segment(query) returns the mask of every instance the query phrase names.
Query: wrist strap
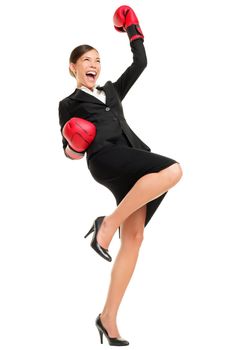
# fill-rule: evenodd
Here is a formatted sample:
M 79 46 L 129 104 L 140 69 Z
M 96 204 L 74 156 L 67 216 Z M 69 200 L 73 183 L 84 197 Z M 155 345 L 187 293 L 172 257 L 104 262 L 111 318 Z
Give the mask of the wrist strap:
M 137 25 L 134 24 L 126 28 L 127 33 L 130 40 L 131 41 L 133 41 L 139 38 L 141 38 L 144 42 L 144 36 L 140 27 L 138 23 Z
M 75 150 L 68 144 L 67 147 L 73 152 L 77 154 L 83 154 L 84 156 L 85 152 L 86 151 L 79 152 Z

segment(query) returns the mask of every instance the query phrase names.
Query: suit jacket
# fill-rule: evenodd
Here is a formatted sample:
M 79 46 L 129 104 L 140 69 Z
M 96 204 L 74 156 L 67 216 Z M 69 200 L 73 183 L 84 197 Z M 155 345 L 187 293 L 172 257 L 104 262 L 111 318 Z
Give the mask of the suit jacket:
M 133 52 L 133 62 L 119 78 L 116 82 L 107 81 L 106 84 L 98 89 L 103 89 L 106 95 L 106 103 L 104 103 L 97 98 L 77 88 L 73 93 L 59 102 L 59 120 L 61 133 L 64 126 L 67 121 L 74 116 L 83 118 L 95 124 L 96 128 L 96 137 L 86 151 L 88 159 L 90 155 L 95 153 L 110 142 L 114 142 L 121 134 L 123 132 L 126 136 L 128 140 L 133 147 L 149 151 L 152 151 L 133 131 L 128 124 L 125 118 L 121 102 L 131 87 L 138 78 L 147 65 L 147 60 L 144 45 L 142 39 L 136 39 L 130 43 L 132 54 Z M 66 139 L 62 136 L 63 148 L 65 149 L 68 143 Z

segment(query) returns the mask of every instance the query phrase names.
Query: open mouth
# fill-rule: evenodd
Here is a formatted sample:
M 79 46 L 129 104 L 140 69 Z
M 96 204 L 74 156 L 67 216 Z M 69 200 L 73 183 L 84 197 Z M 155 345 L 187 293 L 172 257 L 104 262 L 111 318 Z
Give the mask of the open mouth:
M 97 74 L 95 71 L 88 71 L 86 74 L 87 77 L 90 82 L 94 82 L 96 78 Z

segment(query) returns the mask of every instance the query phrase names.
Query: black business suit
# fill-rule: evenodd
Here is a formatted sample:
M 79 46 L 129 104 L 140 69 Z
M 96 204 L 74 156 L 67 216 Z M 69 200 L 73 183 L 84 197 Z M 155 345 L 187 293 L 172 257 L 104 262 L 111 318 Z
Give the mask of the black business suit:
M 147 64 L 147 60 L 144 45 L 142 39 L 137 39 L 130 43 L 132 54 L 133 52 L 133 62 L 119 78 L 116 82 L 109 81 L 103 86 L 98 88 L 103 89 L 106 95 L 106 104 L 101 101 L 97 98 L 79 89 L 75 89 L 73 93 L 59 102 L 59 119 L 61 130 L 67 121 L 74 116 L 83 118 L 95 124 L 96 128 L 96 137 L 92 143 L 86 151 L 88 167 L 92 175 L 95 180 L 109 189 L 113 194 L 118 204 L 139 178 L 148 173 L 157 172 L 178 161 L 158 154 L 152 153 L 150 147 L 143 142 L 132 130 L 125 119 L 121 102 L 131 87 L 143 71 Z M 147 204 L 147 214 L 145 223 L 145 227 L 161 202 L 167 192 L 163 195 Z M 66 139 L 62 136 L 63 146 L 64 150 L 67 145 Z

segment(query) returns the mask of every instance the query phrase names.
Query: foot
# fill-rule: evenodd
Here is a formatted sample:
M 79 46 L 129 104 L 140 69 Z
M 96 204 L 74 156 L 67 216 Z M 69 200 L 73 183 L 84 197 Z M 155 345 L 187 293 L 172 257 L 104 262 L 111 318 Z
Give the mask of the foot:
M 117 229 L 116 225 L 113 224 L 111 219 L 110 216 L 105 216 L 105 217 L 102 222 L 97 235 L 97 241 L 100 246 L 106 249 L 108 249 L 110 243 L 113 237 L 113 236 Z
M 121 338 L 115 321 L 110 319 L 108 316 L 105 316 L 101 314 L 100 317 L 101 322 L 103 326 L 106 330 L 109 336 L 109 337 L 114 338 Z

